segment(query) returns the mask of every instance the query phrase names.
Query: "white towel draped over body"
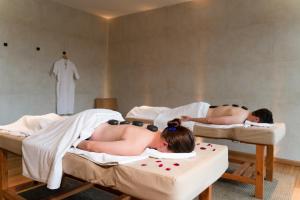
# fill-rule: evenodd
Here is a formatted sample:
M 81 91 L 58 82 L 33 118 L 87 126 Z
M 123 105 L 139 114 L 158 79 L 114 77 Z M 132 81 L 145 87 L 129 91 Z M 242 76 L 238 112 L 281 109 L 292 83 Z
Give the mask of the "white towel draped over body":
M 157 117 L 154 120 L 154 125 L 155 125 L 161 130 L 162 130 L 167 127 L 167 122 L 175 118 L 181 118 L 181 116 L 185 115 L 193 117 L 193 118 L 206 117 L 210 104 L 203 102 L 196 102 L 189 104 L 185 105 L 168 110 L 163 111 L 159 113 Z M 195 122 L 189 122 L 183 122 L 182 125 L 188 128 L 193 131 L 193 129 Z
M 50 189 L 55 189 L 59 188 L 63 173 L 62 166 L 62 159 L 65 154 L 70 148 L 75 141 L 79 138 L 82 140 L 89 138 L 97 126 L 102 123 L 107 122 L 109 119 L 124 120 L 120 113 L 114 111 L 102 109 L 94 109 L 92 110 L 88 110 L 67 118 L 67 119 L 54 122 L 44 129 L 40 130 L 35 134 L 23 140 L 22 152 L 23 154 L 23 175 L 38 181 L 47 183 L 47 187 Z

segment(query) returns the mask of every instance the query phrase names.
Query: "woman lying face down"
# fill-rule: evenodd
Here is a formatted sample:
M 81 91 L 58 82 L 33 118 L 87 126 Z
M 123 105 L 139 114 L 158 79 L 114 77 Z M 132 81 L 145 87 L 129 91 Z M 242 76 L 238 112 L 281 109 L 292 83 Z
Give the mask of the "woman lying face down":
M 193 151 L 195 146 L 195 141 L 194 136 L 191 131 L 187 128 L 181 126 L 181 122 L 178 118 L 168 122 L 168 127 L 163 130 L 162 132 L 160 131 L 153 132 L 145 128 L 126 124 L 122 125 L 111 125 L 107 123 L 102 124 L 97 127 L 91 137 L 87 140 L 82 141 L 76 148 L 93 152 L 106 153 L 115 155 L 128 156 L 140 155 L 146 148 L 152 148 L 157 150 L 161 152 L 178 153 L 188 153 Z

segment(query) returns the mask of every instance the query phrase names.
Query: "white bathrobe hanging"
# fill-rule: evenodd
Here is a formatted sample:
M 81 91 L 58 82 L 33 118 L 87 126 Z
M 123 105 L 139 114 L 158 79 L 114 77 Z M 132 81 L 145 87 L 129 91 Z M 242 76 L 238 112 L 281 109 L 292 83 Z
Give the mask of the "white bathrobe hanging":
M 57 79 L 57 89 L 56 87 L 57 95 L 57 113 L 60 114 L 73 114 L 74 112 L 74 105 L 75 87 L 75 83 L 74 79 L 79 79 L 79 75 L 75 65 L 74 63 L 67 59 L 59 59 L 61 60 L 56 61 L 54 65 L 53 72 Z

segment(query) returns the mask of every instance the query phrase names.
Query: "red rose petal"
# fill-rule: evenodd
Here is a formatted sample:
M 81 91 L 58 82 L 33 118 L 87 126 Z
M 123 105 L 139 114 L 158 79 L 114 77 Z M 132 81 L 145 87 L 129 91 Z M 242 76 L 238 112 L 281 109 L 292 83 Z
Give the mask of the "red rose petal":
M 141 166 L 147 166 L 147 164 L 141 164 Z
M 177 163 L 172 164 L 175 166 L 179 166 L 181 164 Z
M 162 167 L 163 165 L 164 164 L 159 164 L 158 167 Z
M 200 147 L 201 150 L 206 150 L 206 148 L 204 147 Z
M 216 149 L 213 149 L 214 152 Z
M 164 170 L 170 171 L 171 169 L 172 168 L 167 168 Z
M 156 161 L 157 163 L 162 162 L 161 160 L 158 160 Z

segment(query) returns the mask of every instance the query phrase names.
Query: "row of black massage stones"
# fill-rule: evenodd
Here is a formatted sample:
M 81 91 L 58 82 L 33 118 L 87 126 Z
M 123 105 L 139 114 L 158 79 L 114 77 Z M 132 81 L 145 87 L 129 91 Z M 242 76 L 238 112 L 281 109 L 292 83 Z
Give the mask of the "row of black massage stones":
M 111 125 L 117 125 L 132 124 L 132 125 L 141 127 L 145 124 L 143 122 L 139 121 L 132 121 L 131 123 L 128 121 L 124 121 L 118 122 L 120 121 L 112 119 L 106 122 Z M 158 131 L 158 127 L 153 125 L 147 125 L 147 129 L 153 132 L 154 132 Z
M 220 107 L 216 105 L 212 105 L 208 107 L 211 108 L 215 108 Z M 236 104 L 232 104 L 231 106 L 233 107 L 240 107 L 240 106 Z M 247 110 L 248 110 L 248 108 L 244 106 L 241 106 L 242 109 Z M 229 104 L 223 104 L 225 105 L 221 105 L 224 106 L 230 106 Z

